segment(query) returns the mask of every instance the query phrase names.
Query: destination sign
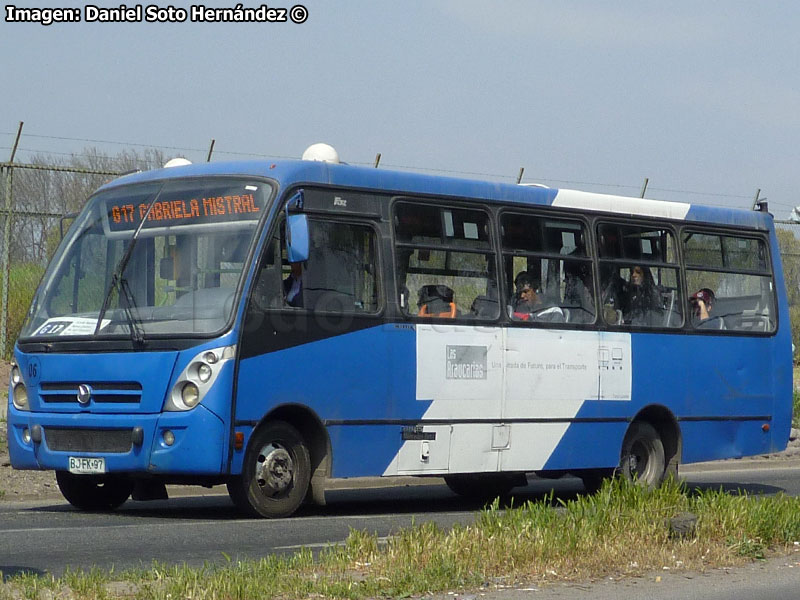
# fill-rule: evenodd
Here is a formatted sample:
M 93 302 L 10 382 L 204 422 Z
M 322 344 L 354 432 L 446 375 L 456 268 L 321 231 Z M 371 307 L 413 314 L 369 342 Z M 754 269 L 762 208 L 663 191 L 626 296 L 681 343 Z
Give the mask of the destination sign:
M 261 195 L 256 196 L 252 193 L 242 193 L 190 198 L 157 199 L 147 218 L 144 228 L 184 225 L 189 225 L 258 219 L 262 208 L 260 200 Z M 107 204 L 107 211 L 109 227 L 113 231 L 135 229 L 147 213 L 149 202 L 128 203 L 121 199 L 112 199 Z

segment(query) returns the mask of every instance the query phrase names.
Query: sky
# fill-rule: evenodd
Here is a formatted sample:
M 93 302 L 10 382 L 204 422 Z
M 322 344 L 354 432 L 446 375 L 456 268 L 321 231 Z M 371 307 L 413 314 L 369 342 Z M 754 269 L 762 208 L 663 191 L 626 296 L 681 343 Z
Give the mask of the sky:
M 203 162 L 214 139 L 214 159 L 297 157 L 313 142 L 327 142 L 349 163 L 371 165 L 380 152 L 380 167 L 512 182 L 524 166 L 523 181 L 605 193 L 639 196 L 646 177 L 650 198 L 749 208 L 758 189 L 779 220 L 800 202 L 796 192 L 800 158 L 800 2 L 722 0 L 658 2 L 649 1 L 413 0 L 399 2 L 356 0 L 301 0 L 308 13 L 306 22 L 258 23 L 143 22 L 41 24 L 8 22 L 8 2 L 0 21 L 0 161 L 8 159 L 20 120 L 25 122 L 16 161 L 46 153 L 58 159 L 92 146 L 112 154 L 127 148 L 162 148 L 166 154 Z M 206 0 L 206 8 L 235 8 L 234 0 Z M 24 0 L 12 4 L 21 8 L 45 8 L 50 5 Z M 90 3 L 65 1 L 57 4 L 84 9 Z M 97 2 L 94 6 L 119 7 L 120 3 Z M 241 5 L 254 8 L 262 2 L 246 0 Z M 268 6 L 291 9 L 291 1 Z

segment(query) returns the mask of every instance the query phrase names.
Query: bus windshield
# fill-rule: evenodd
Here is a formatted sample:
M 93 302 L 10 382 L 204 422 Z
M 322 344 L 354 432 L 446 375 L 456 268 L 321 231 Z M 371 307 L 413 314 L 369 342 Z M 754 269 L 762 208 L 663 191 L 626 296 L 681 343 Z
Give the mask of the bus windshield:
M 237 289 L 257 226 L 272 190 L 265 182 L 228 178 L 197 180 L 176 180 L 128 186 L 102 192 L 92 198 L 71 227 L 52 260 L 35 297 L 20 337 L 37 339 L 69 337 L 127 337 L 140 341 L 150 336 L 216 333 L 226 326 L 234 309 Z

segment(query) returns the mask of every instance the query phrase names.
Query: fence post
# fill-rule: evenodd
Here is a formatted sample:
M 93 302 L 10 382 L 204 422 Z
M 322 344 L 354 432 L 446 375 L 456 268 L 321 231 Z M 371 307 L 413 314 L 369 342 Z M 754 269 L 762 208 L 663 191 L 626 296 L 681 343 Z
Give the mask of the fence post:
M 640 198 L 645 198 L 645 196 L 649 182 L 649 178 L 645 177 L 642 188 L 640 194 Z
M 8 328 L 8 306 L 10 271 L 10 259 L 9 254 L 12 212 L 12 204 L 11 200 L 12 192 L 12 167 L 9 165 L 2 167 L 4 185 L 4 209 L 5 218 L 3 231 L 2 250 L 2 257 L 0 261 L 2 264 L 2 300 L 0 303 L 0 358 L 4 358 L 6 355 Z

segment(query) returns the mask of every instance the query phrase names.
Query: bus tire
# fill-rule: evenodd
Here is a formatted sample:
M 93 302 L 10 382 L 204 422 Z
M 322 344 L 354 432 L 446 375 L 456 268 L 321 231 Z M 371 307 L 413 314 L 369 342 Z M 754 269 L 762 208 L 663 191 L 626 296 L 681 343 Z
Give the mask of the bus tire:
M 468 498 L 483 500 L 490 500 L 500 496 L 506 496 L 518 484 L 513 478 L 503 474 L 489 473 L 485 474 L 465 474 L 445 475 L 444 479 L 447 486 L 454 494 Z
M 134 485 L 130 478 L 120 475 L 76 475 L 66 471 L 56 471 L 56 478 L 59 489 L 66 500 L 72 505 L 79 509 L 89 511 L 101 511 L 114 510 L 123 504 L 131 495 Z
M 296 511 L 306 497 L 310 480 L 310 457 L 308 449 L 302 437 L 294 427 L 282 421 L 273 421 L 258 429 L 251 440 L 244 461 L 242 475 L 234 478 L 228 482 L 228 492 L 235 505 L 242 511 L 251 515 L 269 518 L 287 517 Z
M 666 467 L 664 446 L 658 433 L 652 425 L 643 421 L 636 421 L 631 424 L 623 442 L 620 460 L 620 472 L 627 479 L 649 488 L 658 487 L 664 479 Z

